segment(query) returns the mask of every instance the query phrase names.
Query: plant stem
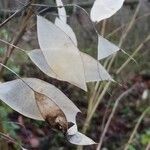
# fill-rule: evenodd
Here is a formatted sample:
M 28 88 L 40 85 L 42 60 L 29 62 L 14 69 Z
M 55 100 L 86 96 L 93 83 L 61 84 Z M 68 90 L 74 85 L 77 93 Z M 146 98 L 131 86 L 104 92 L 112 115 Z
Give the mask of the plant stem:
M 108 38 L 112 36 L 119 31 L 125 27 L 126 27 L 130 24 L 129 23 L 125 23 L 127 24 L 124 24 L 114 30 L 105 37 Z M 150 14 L 150 13 L 147 13 L 135 19 L 135 23 L 136 22 L 144 18 L 149 16 Z
M 136 20 L 136 18 L 139 12 L 141 5 L 142 1 L 140 0 L 138 1 L 140 1 L 138 5 L 132 18 L 127 28 L 123 34 L 120 41 L 119 46 L 120 47 L 121 47 L 125 40 L 128 34 L 132 28 Z
M 87 116 L 84 127 L 83 128 L 83 133 L 87 133 L 86 132 L 90 124 L 92 118 L 98 106 L 106 92 L 110 84 L 110 82 L 108 82 L 104 88 L 98 99 L 96 103 L 92 109 L 92 110 L 88 116 Z
M 141 49 L 144 45 L 144 44 L 150 40 L 150 33 L 145 39 L 135 50 L 131 56 L 131 57 L 126 60 L 122 66 L 121 64 L 121 67 L 117 70 L 116 74 L 118 74 L 128 65 L 131 60 L 131 58 L 133 58 Z
M 116 101 L 113 107 L 113 109 L 111 113 L 105 126 L 102 134 L 100 138 L 99 143 L 96 150 L 100 150 L 102 145 L 102 143 L 104 139 L 105 136 L 110 124 L 113 117 L 119 104 L 119 103 L 122 99 L 123 98 L 128 95 L 132 92 L 133 88 L 130 88 L 130 89 L 120 95 Z
M 145 150 L 150 150 L 150 144 L 149 142 Z
M 27 15 L 23 18 L 21 22 L 22 22 L 20 27 L 19 32 L 17 36 L 14 36 L 13 41 L 12 39 L 12 44 L 15 45 L 17 45 L 24 34 L 26 30 L 27 26 L 31 16 L 32 16 L 33 12 L 31 8 L 32 7 L 29 7 L 27 13 Z M 10 57 L 12 53 L 15 48 L 16 47 L 10 46 L 9 46 L 7 51 L 6 52 L 6 53 L 3 59 L 2 63 L 5 65 Z M 1 76 L 3 72 L 3 68 L 1 65 L 0 70 L 0 76 Z M 31 3 L 35 2 L 33 1 L 35 0 L 31 0 Z
M 31 16 L 32 16 L 33 12 L 31 8 L 30 6 L 29 8 L 30 5 L 25 6 L 28 7 L 27 13 L 25 17 L 22 19 L 21 24 L 18 35 L 16 37 L 15 35 L 12 41 L 12 45 L 17 45 L 19 42 L 21 38 L 24 34 L 26 30 L 27 26 Z M 4 64 L 5 65 L 10 57 L 12 53 L 15 48 L 15 47 L 10 45 L 8 48 L 8 50 L 7 50 L 3 59 L 2 64 Z M 8 148 L 7 142 L 2 143 L 0 145 L 1 145 L 0 149 L 5 150 L 9 149 Z M 0 132 L 4 132 L 2 122 L 1 116 L 0 118 Z M 5 24 L 9 21 L 10 21 L 11 17 L 12 18 L 17 14 L 14 14 L 14 16 L 12 16 L 4 21 L 1 26 Z M 0 66 L 0 77 L 1 77 L 3 73 L 3 68 L 4 70 L 3 66 Z M 34 3 L 35 0 L 30 0 L 29 4 L 30 2 L 30 4 Z M 24 10 L 23 8 L 22 11 Z
M 134 137 L 137 132 L 138 129 L 142 121 L 146 114 L 150 111 L 150 107 L 148 107 L 142 114 L 138 120 L 132 133 L 124 149 L 124 150 L 128 150 L 130 144 L 131 144 Z
M 139 4 L 138 5 L 132 18 L 128 26 L 125 30 L 122 35 L 119 43 L 119 47 L 121 47 L 123 44 L 128 34 L 132 28 L 136 20 L 136 18 L 139 12 L 141 5 L 142 1 L 140 0 Z M 112 66 L 114 61 L 116 57 L 116 55 L 114 55 L 111 60 L 108 66 L 107 70 L 109 71 L 111 67 Z
M 96 103 L 94 103 L 96 104 L 91 107 L 93 108 L 90 108 L 91 112 L 87 111 L 89 112 L 86 119 L 83 129 L 83 133 L 85 133 L 87 130 L 93 116 L 99 104 L 103 98 L 106 93 L 108 88 L 109 88 L 111 82 L 108 82 L 105 87 L 101 94 L 100 94 L 98 99 Z M 134 24 L 137 16 L 140 9 L 141 4 L 141 0 L 140 3 L 138 5 L 132 18 L 124 33 L 123 33 L 119 43 L 119 47 L 121 47 L 125 40 L 127 36 Z M 114 55 L 110 61 L 108 65 L 107 70 L 109 71 L 116 57 L 116 55 Z M 84 147 L 80 147 L 79 149 L 78 147 L 78 150 L 82 150 L 83 148 Z M 102 32 L 103 34 L 103 30 L 102 28 Z M 105 24 L 104 22 L 103 26 Z M 99 89 L 98 91 L 100 92 Z
M 0 150 L 8 150 L 8 145 L 6 141 L 2 140 L 0 143 Z M 3 128 L 2 119 L 0 115 L 0 132 L 4 133 L 5 132 Z
M 5 21 L 0 24 L 0 28 L 3 26 L 13 18 L 19 13 L 23 11 L 25 9 L 31 4 L 29 3 L 27 4 L 17 11 L 11 15 L 11 16 L 4 20 Z

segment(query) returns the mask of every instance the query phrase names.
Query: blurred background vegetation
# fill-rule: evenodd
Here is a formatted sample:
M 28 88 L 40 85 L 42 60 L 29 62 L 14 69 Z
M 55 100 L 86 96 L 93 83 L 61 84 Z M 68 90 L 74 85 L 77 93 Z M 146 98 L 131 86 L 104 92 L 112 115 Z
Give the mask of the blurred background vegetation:
M 139 6 L 139 0 L 126 0 L 122 9 L 112 17 L 96 25 L 98 31 L 105 37 L 117 45 L 121 45 L 121 48 L 131 55 L 137 51 L 136 55 L 133 56 L 137 62 L 137 65 L 134 61 L 130 61 L 118 72 L 116 71 L 129 59 L 127 55 L 120 51 L 115 58 L 113 64 L 109 70 L 110 73 L 119 84 L 111 84 L 107 90 L 93 115 L 91 120 L 88 125 L 85 124 L 89 108 L 89 100 L 92 93 L 92 88 L 93 84 L 89 84 L 89 93 L 87 94 L 75 87 L 66 83 L 55 80 L 42 73 L 30 60 L 24 53 L 18 50 L 14 50 L 11 56 L 8 60 L 7 65 L 9 67 L 22 77 L 34 77 L 42 79 L 53 84 L 62 90 L 81 110 L 83 114 L 79 114 L 77 118 L 80 130 L 86 127 L 86 134 L 98 142 L 101 134 L 103 132 L 104 126 L 111 112 L 117 98 L 125 91 L 133 87 L 134 91 L 125 97 L 120 103 L 108 129 L 103 142 L 102 150 L 122 150 L 127 142 L 139 118 L 148 106 L 150 106 L 150 98 L 149 93 L 145 98 L 143 94 L 150 90 L 150 44 L 149 39 L 146 40 L 150 34 L 150 0 L 143 0 Z M 15 112 L 3 103 L 0 101 L 0 150 L 12 150 L 19 149 L 18 145 L 14 143 L 12 139 L 14 139 L 28 149 L 41 150 L 75 150 L 76 146 L 69 144 L 60 133 L 56 133 L 49 128 L 48 124 L 29 119 Z M 80 50 L 85 52 L 96 58 L 97 52 L 97 37 L 89 18 L 81 9 L 74 7 L 66 7 L 68 18 L 68 22 L 76 33 Z M 44 11 L 41 11 L 46 8 L 40 7 L 32 7 L 33 15 L 29 21 L 26 29 L 16 45 L 26 50 L 31 50 L 39 47 L 36 34 L 36 19 L 35 14 L 40 14 L 52 20 L 57 16 L 57 10 L 54 8 L 48 8 Z M 133 139 L 128 148 L 130 150 L 149 150 L 150 140 L 150 111 L 143 118 Z M 28 10 L 28 8 L 19 13 L 6 24 L 0 28 L 0 39 L 10 42 L 17 36 L 20 29 L 20 26 Z M 25 5 L 29 1 L 25 0 L 0 0 L 0 23 L 1 23 L 14 13 Z M 74 3 L 79 5 L 89 12 L 93 4 L 93 0 L 64 0 L 64 4 Z M 0 75 L 0 81 L 3 82 L 12 80 L 18 78 L 6 69 Z M 9 46 L 1 42 L 0 43 L 0 62 L 2 62 L 7 53 Z M 50 5 L 55 5 L 55 2 L 51 0 L 36 0 L 34 3 Z M 95 150 L 97 146 L 86 146 L 84 150 Z M 101 84 L 101 89 L 105 87 L 105 83 Z M 105 64 L 106 60 L 102 60 L 101 63 Z M 121 39 L 124 42 L 120 43 Z M 111 57 L 107 60 L 110 61 Z M 7 136 L 3 136 L 4 133 Z

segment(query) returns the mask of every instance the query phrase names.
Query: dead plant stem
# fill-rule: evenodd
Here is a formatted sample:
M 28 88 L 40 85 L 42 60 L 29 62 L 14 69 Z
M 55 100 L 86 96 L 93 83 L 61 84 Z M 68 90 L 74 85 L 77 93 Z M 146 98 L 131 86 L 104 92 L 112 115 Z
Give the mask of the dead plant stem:
M 17 36 L 14 36 L 13 41 L 12 39 L 12 44 L 15 45 L 17 45 L 24 34 L 24 32 L 25 32 L 31 16 L 32 16 L 33 12 L 31 8 L 32 7 L 29 7 L 27 13 L 27 15 L 23 18 L 21 22 L 22 22 Z M 5 65 L 10 57 L 12 53 L 15 48 L 16 47 L 10 46 L 9 46 L 7 51 L 6 52 L 6 53 L 3 59 L 2 63 Z M 0 76 L 1 76 L 3 72 L 3 68 L 1 65 L 0 70 Z M 35 0 L 31 0 L 31 3 L 35 2 L 33 1 Z
M 33 13 L 31 7 L 30 8 L 28 4 L 26 7 L 28 7 L 27 14 L 22 20 L 22 21 L 19 31 L 18 35 L 13 37 L 12 43 L 13 45 L 17 45 L 19 42 L 21 38 L 26 30 L 27 26 L 31 16 L 32 16 Z M 10 45 L 8 48 L 8 49 L 5 54 L 4 59 L 3 57 L 2 64 L 4 64 L 5 65 L 10 57 L 12 53 L 15 48 L 15 47 Z M 1 143 L 2 147 L 3 145 L 2 149 L 8 149 L 8 147 L 7 142 Z M 14 15 L 4 21 L 1 25 L 1 26 L 5 24 L 12 18 L 17 14 L 14 14 Z M 0 132 L 4 132 L 2 124 L 1 125 L 2 121 L 0 117 Z M 4 67 L 2 66 L 0 66 L 0 77 L 2 76 Z M 34 3 L 34 0 L 30 0 L 30 3 Z M 24 10 L 23 8 L 22 11 Z
M 139 118 L 135 126 L 135 128 L 134 128 L 132 133 L 124 149 L 124 150 L 128 150 L 130 144 L 131 144 L 134 137 L 137 132 L 138 129 L 142 121 L 146 114 L 150 111 L 150 107 L 148 107 L 142 114 Z
M 150 39 L 150 33 L 141 44 L 140 42 L 140 44 L 134 51 L 130 58 L 127 59 L 116 72 L 116 74 L 118 74 L 130 63 L 131 59 L 131 58 L 135 57 L 137 53 L 141 50 L 145 43 L 149 41 Z
M 104 139 L 106 133 L 108 129 L 112 119 L 114 115 L 119 104 L 122 99 L 123 98 L 128 95 L 132 92 L 133 88 L 130 88 L 130 89 L 121 94 L 117 99 L 114 105 L 111 113 L 105 126 L 99 141 L 99 143 L 96 150 L 100 150 L 102 145 L 102 143 Z

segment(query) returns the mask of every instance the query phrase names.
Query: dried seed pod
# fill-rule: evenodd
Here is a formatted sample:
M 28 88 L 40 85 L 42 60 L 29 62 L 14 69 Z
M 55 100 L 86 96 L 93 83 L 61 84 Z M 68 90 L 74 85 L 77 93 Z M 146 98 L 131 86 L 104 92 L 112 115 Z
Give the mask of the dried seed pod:
M 35 93 L 35 97 L 39 110 L 41 113 L 44 119 L 45 120 L 46 120 L 51 127 L 52 129 L 56 129 L 62 131 L 64 133 L 66 133 L 68 128 L 68 125 L 66 117 L 62 110 L 48 97 L 46 95 L 36 92 Z

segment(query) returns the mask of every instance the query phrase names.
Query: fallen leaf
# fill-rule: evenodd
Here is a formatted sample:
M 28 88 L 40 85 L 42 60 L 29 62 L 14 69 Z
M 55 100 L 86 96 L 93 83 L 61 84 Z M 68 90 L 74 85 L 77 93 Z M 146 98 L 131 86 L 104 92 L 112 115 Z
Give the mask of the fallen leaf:
M 104 19 L 106 19 L 110 17 L 116 13 L 122 6 L 125 0 L 95 0 L 95 1 L 92 7 L 90 15 L 92 21 L 94 22 L 98 22 Z
M 80 54 L 79 50 L 74 44 L 67 34 L 64 32 L 58 27 L 51 22 L 42 17 L 38 16 L 37 19 L 37 25 L 38 39 L 40 47 L 48 64 L 56 75 L 58 76 L 60 80 L 69 82 L 69 83 L 73 84 L 86 91 L 87 91 L 87 86 L 86 86 L 84 70 L 83 63 Z

